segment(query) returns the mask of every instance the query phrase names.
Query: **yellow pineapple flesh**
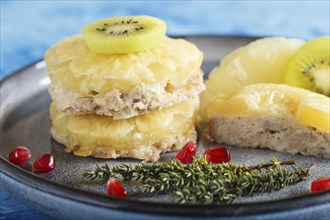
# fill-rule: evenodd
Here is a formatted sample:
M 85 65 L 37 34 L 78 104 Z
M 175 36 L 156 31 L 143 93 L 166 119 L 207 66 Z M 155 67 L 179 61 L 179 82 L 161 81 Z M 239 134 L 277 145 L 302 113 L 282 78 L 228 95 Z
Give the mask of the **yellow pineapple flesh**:
M 324 131 L 328 133 L 330 133 L 330 99 L 328 99 L 328 102 L 317 101 L 312 103 L 301 103 L 297 110 L 297 117 L 300 122 L 306 125 L 317 128 Z
M 98 93 L 98 97 L 102 97 L 107 93 L 116 89 L 124 93 L 141 84 L 158 84 L 163 88 L 169 84 L 175 87 L 180 87 L 184 86 L 187 79 L 201 66 L 203 55 L 196 46 L 182 39 L 177 39 L 165 38 L 163 42 L 157 47 L 143 52 L 123 54 L 111 55 L 98 54 L 90 51 L 83 39 L 80 35 L 75 35 L 61 41 L 46 52 L 45 57 L 48 72 L 52 82 L 61 86 L 70 91 L 78 93 L 85 97 L 89 96 L 91 92 Z
M 207 120 L 221 116 L 232 116 L 253 117 L 265 115 L 271 115 L 280 118 L 297 121 L 305 125 L 313 127 L 321 130 L 330 133 L 330 98 L 326 96 L 308 91 L 308 90 L 297 88 L 281 84 L 251 84 L 228 94 L 222 94 L 216 97 L 207 107 Z
M 199 99 L 195 98 L 172 107 L 142 115 L 133 118 L 122 120 L 113 120 L 109 117 L 105 116 L 91 115 L 71 115 L 57 110 L 56 103 L 51 103 L 50 116 L 52 124 L 52 130 L 56 132 L 56 136 L 69 138 L 71 145 L 69 148 L 73 150 L 76 155 L 83 156 L 89 156 L 96 147 L 108 148 L 113 150 L 134 149 L 134 146 L 150 146 L 158 142 L 162 139 L 177 134 L 184 134 L 191 130 L 195 124 L 197 119 L 197 114 L 199 103 Z M 81 148 L 74 148 L 78 146 Z
M 206 120 L 206 113 L 207 105 L 216 97 L 221 94 L 228 94 L 246 85 L 257 83 L 283 83 L 283 79 L 287 64 L 290 58 L 304 42 L 304 41 L 297 39 L 275 38 L 263 38 L 265 39 L 260 39 L 251 43 L 246 46 L 236 49 L 228 55 L 221 61 L 220 66 L 213 69 L 209 76 L 209 78 L 206 82 L 206 89 L 201 96 L 201 113 L 202 119 Z

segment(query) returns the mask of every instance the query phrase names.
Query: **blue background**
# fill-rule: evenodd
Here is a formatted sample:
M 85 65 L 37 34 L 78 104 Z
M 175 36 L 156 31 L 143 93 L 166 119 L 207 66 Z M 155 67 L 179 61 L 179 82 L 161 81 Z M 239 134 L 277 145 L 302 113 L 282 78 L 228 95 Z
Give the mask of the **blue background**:
M 1 1 L 1 74 L 0 79 L 30 63 L 43 58 L 45 50 L 64 37 L 79 33 L 82 27 L 99 19 L 119 15 L 139 15 L 144 14 L 158 17 L 166 21 L 168 35 L 222 35 L 269 36 L 282 36 L 309 39 L 320 36 L 329 35 L 330 27 L 329 23 L 330 17 L 330 1 L 237 1 L 92 1 Z M 15 200 L 1 188 L 0 193 L 0 219 L 52 219 L 36 211 L 31 209 Z

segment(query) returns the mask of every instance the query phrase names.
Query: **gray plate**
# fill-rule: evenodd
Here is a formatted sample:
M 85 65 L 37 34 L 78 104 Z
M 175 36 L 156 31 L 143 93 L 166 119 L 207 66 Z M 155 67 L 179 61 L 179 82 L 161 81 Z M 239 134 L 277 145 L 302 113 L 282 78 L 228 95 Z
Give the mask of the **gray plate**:
M 309 194 L 311 181 L 321 176 L 330 176 L 329 160 L 299 155 L 284 154 L 269 150 L 228 147 L 232 156 L 231 162 L 253 164 L 263 161 L 268 161 L 274 156 L 281 160 L 296 160 L 300 165 L 307 166 L 313 162 L 317 165 L 308 180 L 276 192 L 260 194 L 239 199 L 233 205 L 182 205 L 174 204 L 167 195 L 158 195 L 150 197 L 146 197 L 140 194 L 134 194 L 128 199 L 118 199 L 105 196 L 105 184 L 101 181 L 89 181 L 82 178 L 82 174 L 86 168 L 95 168 L 95 163 L 102 164 L 108 163 L 112 166 L 120 163 L 136 164 L 140 161 L 128 159 L 106 160 L 91 158 L 77 157 L 64 151 L 64 147 L 51 139 L 49 132 L 49 105 L 51 101 L 47 91 L 49 80 L 46 74 L 44 61 L 40 61 L 25 68 L 13 74 L 1 83 L 1 140 L 0 145 L 2 180 L 4 188 L 13 194 L 17 198 L 31 206 L 53 216 L 63 218 L 67 217 L 84 218 L 92 217 L 97 218 L 111 217 L 130 218 L 134 217 L 153 218 L 163 218 L 159 215 L 170 215 L 181 216 L 185 215 L 202 216 L 243 216 L 270 213 L 277 214 L 286 211 L 292 212 L 317 206 L 322 208 L 322 204 L 329 204 L 330 198 L 329 192 Z M 234 49 L 255 39 L 243 37 L 194 36 L 186 38 L 196 44 L 204 52 L 205 58 L 202 69 L 207 73 L 218 64 L 220 59 Z M 56 169 L 49 173 L 39 174 L 31 172 L 31 163 L 20 168 L 11 164 L 6 160 L 11 149 L 20 144 L 28 147 L 32 153 L 31 161 L 35 160 L 38 155 L 51 152 L 56 157 Z M 166 161 L 175 157 L 175 153 L 168 153 L 161 156 L 161 161 Z M 198 147 L 198 153 L 204 152 L 207 145 Z

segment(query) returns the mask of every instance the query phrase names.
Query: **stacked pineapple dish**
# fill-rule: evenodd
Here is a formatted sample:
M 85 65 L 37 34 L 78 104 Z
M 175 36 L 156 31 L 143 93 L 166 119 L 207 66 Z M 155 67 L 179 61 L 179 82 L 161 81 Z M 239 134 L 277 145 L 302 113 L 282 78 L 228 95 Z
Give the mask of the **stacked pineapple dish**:
M 85 27 L 82 31 L 83 35 L 76 35 L 63 40 L 47 51 L 45 57 L 47 68 L 51 81 L 49 89 L 53 102 L 50 109 L 51 131 L 53 138 L 67 147 L 67 151 L 79 156 L 91 156 L 103 158 L 129 157 L 149 161 L 157 161 L 161 152 L 180 150 L 189 140 L 196 140 L 196 127 L 199 102 L 198 95 L 205 87 L 203 83 L 203 73 L 200 68 L 203 59 L 203 55 L 196 46 L 182 39 L 173 39 L 165 36 L 166 26 L 164 22 L 158 19 L 146 16 L 136 16 L 134 17 L 118 17 L 102 20 Z
M 125 16 L 101 20 L 82 28 L 82 35 L 76 35 L 62 40 L 47 51 L 45 55 L 47 70 L 51 80 L 49 91 L 53 101 L 50 108 L 51 132 L 53 139 L 66 146 L 66 151 L 71 152 L 78 156 L 90 156 L 102 158 L 112 158 L 125 157 L 154 162 L 159 159 L 161 153 L 180 150 L 188 141 L 196 141 L 198 124 L 207 126 L 206 133 L 209 139 L 216 142 L 240 147 L 254 147 L 267 148 L 279 151 L 330 158 L 330 80 L 329 37 L 322 37 L 306 42 L 298 39 L 272 38 L 260 39 L 230 53 L 210 74 L 205 87 L 201 68 L 203 53 L 193 44 L 182 39 L 174 39 L 166 36 L 166 24 L 159 19 L 147 16 Z

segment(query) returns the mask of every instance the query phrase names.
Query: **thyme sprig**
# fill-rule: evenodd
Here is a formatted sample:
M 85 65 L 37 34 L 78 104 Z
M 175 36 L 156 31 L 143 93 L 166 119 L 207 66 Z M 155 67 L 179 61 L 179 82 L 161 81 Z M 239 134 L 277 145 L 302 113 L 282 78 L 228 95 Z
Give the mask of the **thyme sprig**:
M 88 170 L 82 175 L 90 180 L 98 178 L 106 180 L 111 177 L 121 178 L 125 182 L 129 182 L 133 180 L 142 181 L 141 191 L 146 194 L 165 192 L 171 192 L 175 201 L 181 203 L 202 203 L 206 204 L 215 203 L 230 203 L 241 196 L 250 195 L 256 192 L 268 192 L 274 190 L 278 190 L 292 184 L 305 180 L 309 175 L 312 165 L 306 169 L 296 165 L 295 161 L 279 161 L 274 157 L 267 163 L 260 163 L 254 166 L 248 166 L 244 164 L 240 166 L 236 164 L 232 163 L 219 164 L 213 165 L 207 162 L 205 158 L 196 157 L 191 164 L 185 165 L 176 160 L 172 160 L 168 163 L 155 163 L 151 164 L 145 163 L 141 163 L 135 166 L 123 164 L 112 168 L 107 164 L 100 166 L 98 164 L 94 170 Z M 291 169 L 283 168 L 290 165 Z
M 193 186 L 186 186 L 179 190 L 174 190 L 172 194 L 173 194 L 174 201 L 181 203 L 197 203 L 197 202 L 206 204 L 215 203 L 231 203 L 236 199 L 242 196 L 250 195 L 256 192 L 268 192 L 281 189 L 285 187 L 305 180 L 309 176 L 309 172 L 313 165 L 313 163 L 309 168 L 293 167 L 292 172 L 284 167 L 283 169 L 279 163 L 276 166 L 269 169 L 263 170 L 256 169 L 242 175 L 233 176 L 229 173 L 230 178 L 220 178 L 209 181 L 200 180 Z

